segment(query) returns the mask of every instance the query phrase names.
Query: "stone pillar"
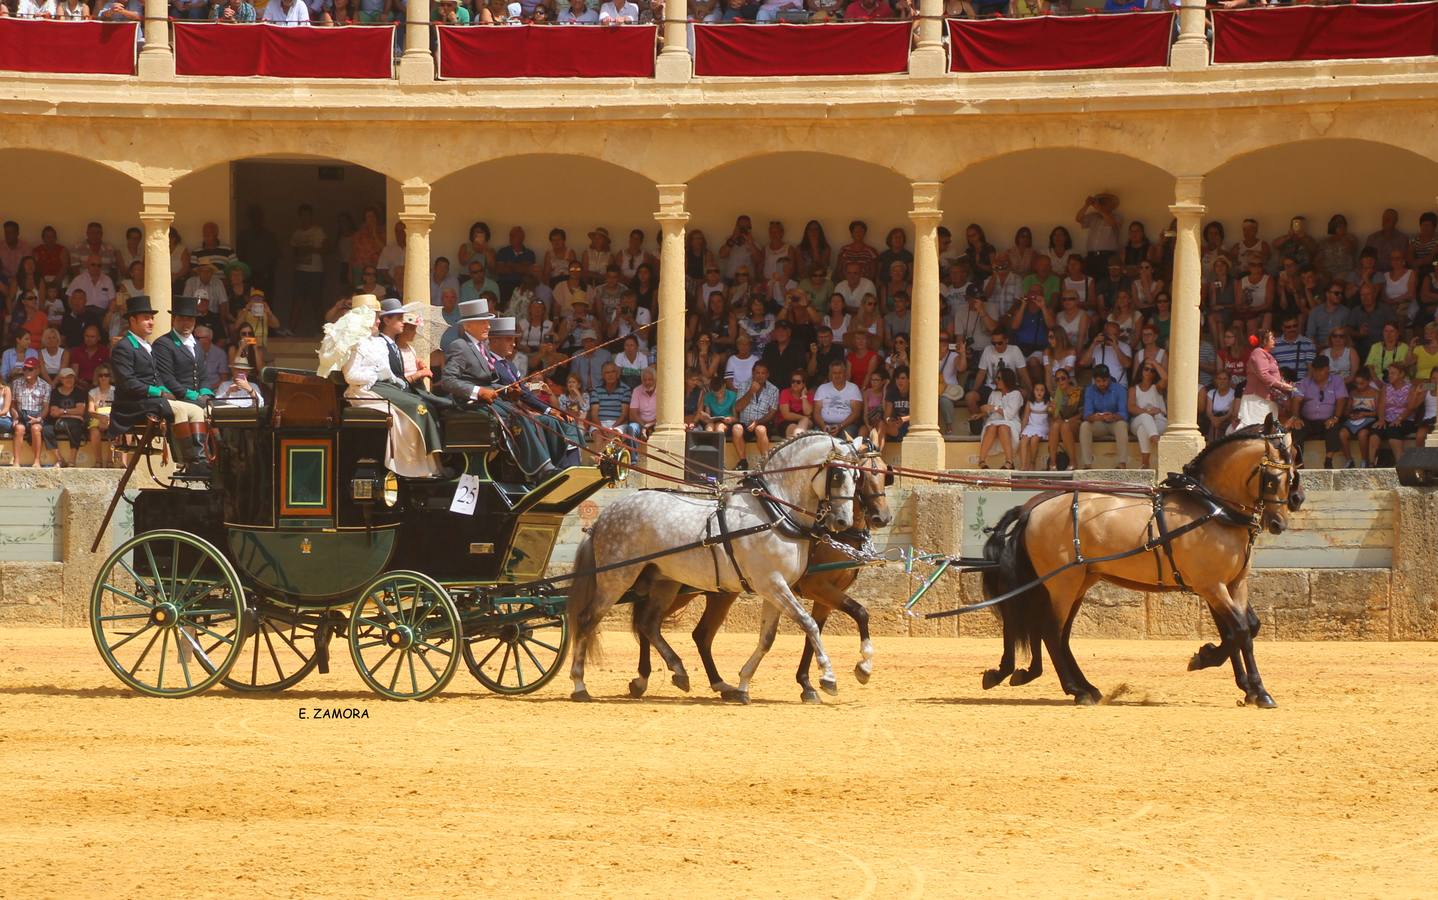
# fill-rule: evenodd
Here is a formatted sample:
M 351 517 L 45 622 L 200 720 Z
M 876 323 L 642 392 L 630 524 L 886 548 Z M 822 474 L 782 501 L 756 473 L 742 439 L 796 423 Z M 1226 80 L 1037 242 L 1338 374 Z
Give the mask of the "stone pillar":
M 169 332 L 172 286 L 170 271 L 170 251 L 169 231 L 175 218 L 170 208 L 171 187 L 166 185 L 142 185 L 142 209 L 139 216 L 144 236 L 145 291 L 157 313 L 154 336 Z
M 663 26 L 664 45 L 656 60 L 655 79 L 660 82 L 669 83 L 688 82 L 692 76 L 692 57 L 688 46 L 689 28 L 687 17 L 687 4 L 682 0 L 665 0 Z
M 910 429 L 902 444 L 902 463 L 907 467 L 935 471 L 945 469 L 945 444 L 939 426 L 938 408 L 939 384 L 937 336 L 940 332 L 940 285 L 937 231 L 942 215 L 938 205 L 943 184 L 937 182 L 916 182 L 912 184 L 913 208 L 909 214 L 915 230 L 912 312 L 910 343 L 911 374 L 910 379 Z
M 942 39 L 942 21 L 944 10 L 943 0 L 920 0 L 917 42 L 910 52 L 909 65 L 909 77 L 933 78 L 947 76 L 948 62 Z
M 684 378 L 685 286 L 685 226 L 689 218 L 685 206 L 686 184 L 659 184 L 659 203 L 655 218 L 661 227 L 661 240 L 657 335 L 654 340 L 657 354 L 657 383 L 658 397 L 656 426 L 650 441 L 655 447 L 682 457 L 685 449 L 683 413 Z
M 1194 70 L 1206 68 L 1209 64 L 1209 47 L 1206 35 L 1206 6 L 1199 0 L 1181 0 L 1179 11 L 1179 34 L 1171 49 L 1170 64 L 1172 68 L 1180 70 Z
M 406 303 L 423 302 L 428 304 L 430 300 L 430 233 L 436 217 L 430 210 L 430 185 L 418 178 L 409 180 L 402 185 L 403 206 L 398 218 L 406 227 L 406 238 L 404 259 L 403 298 Z
M 171 45 L 168 17 L 168 0 L 144 0 L 142 28 L 144 37 L 144 44 L 138 56 L 137 75 L 143 81 L 172 81 L 175 77 L 175 59 Z
M 397 74 L 400 84 L 426 84 L 434 82 L 436 77 L 435 60 L 430 44 L 431 28 L 431 0 L 406 0 L 404 39 L 404 51 L 398 63 Z
M 1176 180 L 1176 203 L 1169 207 L 1176 220 L 1175 260 L 1171 293 L 1173 322 L 1168 349 L 1168 387 L 1167 392 L 1168 426 L 1158 440 L 1153 462 L 1157 477 L 1161 479 L 1172 471 L 1179 471 L 1206 443 L 1197 425 L 1198 353 L 1202 330 L 1200 303 L 1202 285 L 1200 240 L 1203 216 L 1206 210 L 1202 202 L 1203 176 L 1179 176 Z

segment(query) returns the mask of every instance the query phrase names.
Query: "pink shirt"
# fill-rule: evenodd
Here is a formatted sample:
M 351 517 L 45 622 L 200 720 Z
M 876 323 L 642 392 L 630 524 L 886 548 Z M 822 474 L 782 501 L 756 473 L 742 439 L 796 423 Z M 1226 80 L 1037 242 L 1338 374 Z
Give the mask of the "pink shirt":
M 647 391 L 641 384 L 632 391 L 629 404 L 632 416 L 645 425 L 653 425 L 657 420 L 657 390 Z
M 1278 364 L 1270 351 L 1261 347 L 1252 350 L 1248 358 L 1246 367 L 1247 375 L 1244 391 L 1245 396 L 1256 396 L 1266 400 L 1271 398 L 1277 388 L 1283 381 Z

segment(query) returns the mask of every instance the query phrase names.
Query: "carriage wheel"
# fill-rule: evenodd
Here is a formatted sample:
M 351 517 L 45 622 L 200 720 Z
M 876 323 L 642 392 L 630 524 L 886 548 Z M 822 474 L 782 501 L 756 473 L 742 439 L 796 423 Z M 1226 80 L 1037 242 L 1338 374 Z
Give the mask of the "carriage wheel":
M 262 601 L 259 609 L 248 614 L 252 624 L 246 629 L 247 643 L 238 660 L 223 683 L 229 689 L 245 693 L 279 691 L 296 685 L 318 666 L 321 660 L 319 643 L 328 640 L 329 621 L 323 613 L 302 611 L 269 605 Z
M 201 693 L 226 677 L 240 655 L 245 636 L 242 621 L 244 599 L 238 576 L 229 562 L 210 542 L 181 531 L 151 531 L 131 538 L 114 551 L 101 567 L 91 594 L 90 615 L 93 636 L 103 661 L 121 681 L 136 691 L 155 696 L 180 697 Z
M 349 644 L 356 670 L 373 691 L 392 700 L 424 700 L 444 689 L 457 671 L 462 632 L 458 613 L 446 590 L 434 580 L 417 572 L 399 571 L 381 575 L 362 592 L 349 621 Z
M 552 614 L 529 600 L 497 601 L 494 605 L 498 616 L 517 619 L 499 625 L 466 642 L 463 650 L 465 662 L 473 676 L 491 692 L 509 695 L 527 694 L 541 688 L 559 673 L 569 649 L 570 637 L 566 616 Z

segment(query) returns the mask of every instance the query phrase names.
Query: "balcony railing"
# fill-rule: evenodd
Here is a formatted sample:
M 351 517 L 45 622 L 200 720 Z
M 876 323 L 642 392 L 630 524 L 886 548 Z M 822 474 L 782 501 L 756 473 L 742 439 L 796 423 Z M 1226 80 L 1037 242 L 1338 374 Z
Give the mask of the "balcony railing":
M 73 21 L 0 18 L 0 69 L 17 72 L 136 75 L 137 47 L 151 61 L 164 57 L 166 65 L 150 70 L 186 76 L 377 79 L 395 78 L 398 57 L 400 80 L 582 78 L 686 80 L 693 77 L 759 78 L 783 76 L 942 74 L 1240 64 L 1294 61 L 1408 58 L 1438 56 L 1438 2 L 1208 10 L 1187 4 L 1179 11 L 945 20 L 929 14 L 906 20 L 815 24 L 696 23 L 684 22 L 585 27 L 526 25 L 508 27 L 431 24 L 427 0 L 409 0 L 410 22 L 348 27 L 292 27 L 164 20 L 165 2 L 148 0 L 143 32 L 137 21 Z

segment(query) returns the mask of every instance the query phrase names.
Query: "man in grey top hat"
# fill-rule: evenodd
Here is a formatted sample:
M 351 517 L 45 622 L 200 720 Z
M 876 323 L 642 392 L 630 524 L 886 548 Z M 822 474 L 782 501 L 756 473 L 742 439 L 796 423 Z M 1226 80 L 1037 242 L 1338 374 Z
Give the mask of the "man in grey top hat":
M 564 454 L 564 444 L 552 417 L 544 415 L 549 408 L 529 392 L 503 390 L 519 380 L 505 360 L 489 346 L 493 337 L 513 339 L 516 334 L 513 318 L 497 319 L 490 313 L 486 299 L 479 298 L 459 304 L 461 337 L 446 347 L 446 362 L 439 386 L 464 407 L 489 409 L 506 425 L 505 433 L 513 437 L 511 449 L 516 462 L 528 478 L 543 477 L 557 469 Z M 519 404 L 530 407 L 549 428 L 541 429 Z

